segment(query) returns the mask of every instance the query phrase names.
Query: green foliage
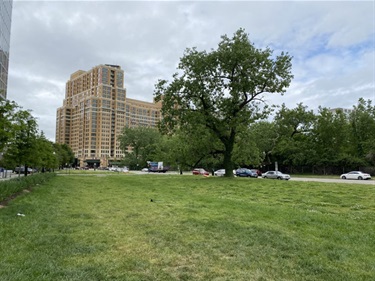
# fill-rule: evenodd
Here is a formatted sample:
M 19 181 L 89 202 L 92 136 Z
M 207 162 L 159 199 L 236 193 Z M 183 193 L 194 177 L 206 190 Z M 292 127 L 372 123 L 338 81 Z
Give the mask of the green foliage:
M 4 148 L 14 133 L 15 126 L 14 125 L 14 117 L 15 119 L 14 113 L 18 107 L 15 102 L 13 102 L 6 100 L 0 99 L 0 151 L 3 151 Z
M 35 158 L 34 158 L 36 151 L 36 147 L 37 124 L 35 119 L 29 111 L 19 110 L 13 113 L 13 130 L 11 135 L 9 138 L 5 148 L 4 158 L 7 165 L 13 164 L 13 167 L 22 165 L 31 167 Z
M 241 167 L 259 167 L 263 163 L 264 157 L 264 150 L 261 150 L 261 146 L 258 148 L 256 136 L 253 131 L 256 123 L 252 123 L 248 128 L 244 128 L 238 135 L 235 141 L 235 145 L 233 151 L 233 161 L 236 165 L 235 166 L 236 168 Z
M 375 165 L 375 105 L 373 105 L 371 100 L 366 101 L 362 98 L 360 98 L 356 107 L 355 105 L 350 116 L 351 136 L 351 140 L 356 144 L 356 148 L 353 152 L 357 157 L 361 159 L 365 159 L 374 165 Z
M 57 158 L 55 154 L 54 144 L 50 141 L 46 139 L 43 133 L 37 137 L 37 149 L 36 147 L 37 160 L 35 163 L 34 167 L 38 167 L 42 169 L 44 168 L 47 169 L 54 169 L 58 167 L 58 163 Z
M 49 158 L 51 162 L 55 164 L 54 168 L 55 167 L 59 166 L 60 167 L 64 167 L 69 166 L 74 163 L 75 157 L 73 152 L 70 147 L 66 144 L 53 143 L 53 157 Z
M 178 67 L 181 74 L 173 74 L 173 81 L 169 83 L 165 80 L 160 80 L 156 86 L 155 93 L 155 100 L 163 100 L 162 112 L 163 118 L 160 127 L 164 133 L 176 130 L 190 130 L 190 126 L 202 127 L 208 132 L 203 135 L 215 139 L 211 144 L 210 151 L 207 155 L 221 154 L 224 168 L 228 171 L 233 170 L 233 153 L 237 138 L 241 131 L 245 130 L 253 121 L 265 118 L 271 110 L 263 102 L 263 95 L 267 93 L 284 93 L 293 78 L 291 74 L 291 57 L 287 54 L 283 53 L 275 57 L 269 48 L 262 50 L 256 48 L 249 40 L 248 35 L 240 28 L 231 39 L 224 35 L 216 50 L 209 52 L 203 51 L 199 52 L 194 48 L 186 50 Z M 202 137 L 199 133 L 196 138 Z M 232 173 L 227 172 L 228 177 Z
M 277 144 L 274 148 L 273 153 L 279 160 L 279 162 L 288 165 L 301 165 L 307 162 L 310 157 L 309 153 L 311 150 L 311 145 L 309 141 L 309 136 L 314 125 L 315 117 L 313 111 L 308 111 L 306 106 L 303 106 L 300 102 L 295 109 L 289 109 L 283 104 L 280 110 L 277 112 L 274 120 L 277 133 Z
M 28 110 L 22 110 L 15 102 L 5 101 L 0 101 L 0 150 L 4 156 L 0 160 L 0 166 L 5 167 L 9 169 L 13 169 L 18 166 L 30 167 L 43 169 L 48 168 L 57 168 L 57 163 L 56 155 L 52 142 L 46 139 L 43 132 L 38 133 L 38 128 L 36 120 Z M 74 157 L 70 149 L 70 157 Z
M 326 108 L 320 108 L 315 124 L 313 133 L 315 140 L 314 148 L 316 153 L 313 162 L 317 165 L 323 165 L 321 166 L 336 164 L 335 161 L 340 162 L 343 164 L 349 149 L 347 142 L 349 130 L 347 119 L 343 112 L 339 111 L 334 113 Z
M 158 158 L 160 155 L 161 146 L 162 142 L 162 137 L 158 130 L 153 128 L 147 127 L 137 127 L 133 128 L 125 127 L 119 137 L 120 147 L 124 154 L 125 154 L 124 163 L 127 166 L 131 169 L 135 169 L 147 166 L 147 161 L 163 161 L 163 159 Z
M 56 175 L 53 173 L 40 173 L 27 177 L 19 177 L 7 180 L 1 180 L 0 183 L 0 202 L 17 193 L 20 192 L 25 189 L 31 189 L 36 186 L 36 185 L 41 184 L 49 180 Z
M 361 167 L 374 165 L 375 147 L 375 108 L 370 101 L 366 101 L 359 99 L 357 107 L 355 105 L 352 112 L 349 116 L 341 110 L 334 112 L 327 108 L 320 107 L 316 115 L 305 106 L 299 103 L 295 109 L 289 109 L 282 105 L 281 109 L 276 113 L 274 121 L 256 124 L 252 128 L 255 138 L 257 147 L 264 151 L 266 158 L 263 163 L 268 164 L 276 161 L 286 166 L 299 166 L 322 167 L 325 174 L 326 172 L 326 167 L 337 168 L 342 168 L 337 170 L 347 171 L 349 169 L 357 169 Z
M 196 167 L 203 167 L 207 168 L 217 167 L 222 160 L 222 156 L 218 153 L 214 153 L 223 149 L 222 146 L 213 135 L 205 129 L 205 127 L 200 124 L 190 124 L 185 126 L 185 128 L 176 130 L 174 134 L 170 137 L 172 141 L 169 147 L 169 151 L 173 156 L 175 162 L 179 165 L 181 169 L 192 169 Z M 215 147 L 215 152 L 211 149 Z
M 274 122 L 261 121 L 250 125 L 250 134 L 254 140 L 255 146 L 261 154 L 260 162 L 259 164 L 263 165 L 267 165 L 272 163 L 273 159 L 272 158 L 273 153 L 276 146 L 279 135 L 278 131 Z

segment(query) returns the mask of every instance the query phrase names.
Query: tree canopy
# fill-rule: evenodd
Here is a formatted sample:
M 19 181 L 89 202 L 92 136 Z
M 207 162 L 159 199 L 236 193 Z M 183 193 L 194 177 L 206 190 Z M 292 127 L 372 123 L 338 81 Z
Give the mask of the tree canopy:
M 42 170 L 56 168 L 59 163 L 59 159 L 63 159 L 64 163 L 72 163 L 75 158 L 70 148 L 65 145 L 57 145 L 46 139 L 43 133 L 38 131 L 38 126 L 36 118 L 34 118 L 29 110 L 24 110 L 13 101 L 4 100 L 0 100 L 0 151 L 1 155 L 0 160 L 0 166 L 9 169 L 13 169 L 18 166 L 38 168 Z M 25 169 L 25 175 L 27 175 L 27 169 Z
M 157 129 L 148 127 L 138 127 L 132 128 L 128 127 L 124 127 L 122 133 L 119 137 L 120 147 L 125 155 L 124 162 L 125 165 L 132 169 L 137 169 L 147 166 L 147 161 L 160 161 L 155 159 L 158 151 L 160 150 L 161 136 Z
M 250 42 L 248 34 L 242 29 L 238 29 L 231 38 L 224 34 L 216 50 L 207 51 L 199 51 L 195 48 L 187 49 L 182 57 L 178 66 L 179 72 L 174 74 L 171 82 L 164 80 L 159 80 L 155 89 L 155 101 L 163 100 L 162 111 L 163 119 L 160 125 L 161 130 L 165 132 L 171 132 L 176 129 L 184 130 L 196 126 L 202 126 L 214 141 L 211 142 L 211 154 L 222 154 L 223 167 L 227 170 L 226 175 L 230 175 L 234 166 L 232 157 L 238 137 L 244 132 L 249 125 L 255 121 L 266 117 L 270 109 L 268 105 L 264 103 L 264 95 L 270 93 L 284 94 L 293 77 L 291 73 L 291 56 L 283 52 L 275 57 L 271 48 L 258 49 Z

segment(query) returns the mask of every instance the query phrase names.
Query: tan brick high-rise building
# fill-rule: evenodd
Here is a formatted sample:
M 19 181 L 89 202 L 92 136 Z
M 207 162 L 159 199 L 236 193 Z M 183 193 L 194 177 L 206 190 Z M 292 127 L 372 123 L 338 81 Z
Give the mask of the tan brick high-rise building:
M 161 103 L 150 103 L 127 98 L 124 86 L 124 72 L 119 65 L 99 65 L 88 71 L 79 70 L 72 74 L 66 85 L 65 98 L 63 102 L 63 106 L 57 109 L 56 126 L 56 142 L 69 145 L 78 159 L 81 167 L 88 165 L 97 167 L 102 166 L 106 167 L 120 160 L 124 155 L 120 149 L 118 138 L 125 126 L 131 127 L 142 126 L 146 126 L 155 127 L 162 116 L 160 115 Z

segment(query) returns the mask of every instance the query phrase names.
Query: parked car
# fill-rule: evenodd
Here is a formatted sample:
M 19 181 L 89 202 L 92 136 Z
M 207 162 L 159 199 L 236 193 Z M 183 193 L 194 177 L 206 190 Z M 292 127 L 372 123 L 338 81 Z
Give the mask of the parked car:
M 145 172 L 149 172 L 149 169 L 148 168 L 144 168 L 140 171 Z
M 225 169 L 220 169 L 214 172 L 215 177 L 216 176 L 224 176 L 225 174 Z
M 288 180 L 290 179 L 290 175 L 289 174 L 285 174 L 279 171 L 269 171 L 267 172 L 262 174 L 262 177 L 266 179 L 275 179 L 284 180 Z
M 250 177 L 257 178 L 258 176 L 259 175 L 255 172 L 249 169 L 245 168 L 241 168 L 237 169 L 235 174 L 236 174 L 237 177 Z
M 360 171 L 351 171 L 351 172 L 344 174 L 343 174 L 339 177 L 342 179 L 349 179 L 364 180 L 371 179 L 371 175 L 367 173 L 364 173 Z
M 202 168 L 197 168 L 192 171 L 193 175 L 209 175 L 209 172 L 205 170 Z
M 256 169 L 252 169 L 250 170 L 254 172 L 258 174 L 257 175 L 261 177 L 262 176 L 262 172 L 260 170 Z
M 124 166 L 125 167 L 113 167 L 109 168 L 110 171 L 117 172 L 123 172 L 125 173 L 129 172 L 129 171 L 128 167 Z
M 17 174 L 19 173 L 24 174 L 25 172 L 25 167 L 23 166 L 19 167 L 17 167 L 14 169 L 14 173 L 18 173 Z M 31 168 L 27 168 L 27 173 L 29 174 L 33 172 L 33 169 Z

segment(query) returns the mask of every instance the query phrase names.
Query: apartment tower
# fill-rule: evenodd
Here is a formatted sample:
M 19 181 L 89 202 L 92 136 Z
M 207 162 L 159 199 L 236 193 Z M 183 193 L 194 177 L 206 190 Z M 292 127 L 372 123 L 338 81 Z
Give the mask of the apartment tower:
M 151 103 L 127 98 L 124 86 L 124 72 L 119 65 L 98 65 L 89 71 L 79 70 L 72 74 L 66 85 L 65 98 L 63 102 L 63 106 L 57 109 L 56 126 L 56 143 L 69 145 L 73 151 L 80 167 L 88 166 L 92 167 L 107 166 L 115 164 L 124 157 L 124 153 L 120 150 L 118 138 L 125 126 L 130 127 L 144 126 L 155 127 L 160 119 L 161 103 Z
M 12 4 L 12 0 L 1 0 L 0 3 L 0 99 L 6 99 L 7 95 L 8 70 L 9 62 L 10 39 L 11 27 Z

